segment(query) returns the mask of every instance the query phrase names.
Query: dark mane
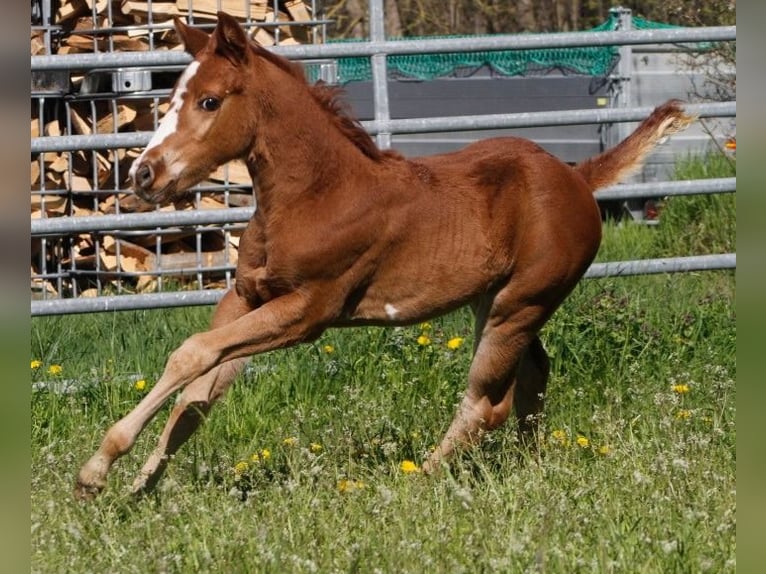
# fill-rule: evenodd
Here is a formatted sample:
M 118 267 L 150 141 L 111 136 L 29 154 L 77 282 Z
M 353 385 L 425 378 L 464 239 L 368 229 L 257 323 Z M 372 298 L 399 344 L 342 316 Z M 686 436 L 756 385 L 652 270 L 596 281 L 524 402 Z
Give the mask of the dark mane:
M 350 115 L 348 104 L 342 98 L 343 92 L 342 88 L 327 85 L 320 82 L 314 85 L 309 85 L 306 79 L 303 66 L 278 55 L 260 46 L 253 44 L 253 49 L 257 54 L 287 73 L 305 85 L 309 92 L 317 103 L 327 112 L 340 132 L 358 148 L 364 155 L 376 161 L 380 161 L 388 157 L 400 157 L 397 151 L 381 151 L 374 141 L 354 117 Z

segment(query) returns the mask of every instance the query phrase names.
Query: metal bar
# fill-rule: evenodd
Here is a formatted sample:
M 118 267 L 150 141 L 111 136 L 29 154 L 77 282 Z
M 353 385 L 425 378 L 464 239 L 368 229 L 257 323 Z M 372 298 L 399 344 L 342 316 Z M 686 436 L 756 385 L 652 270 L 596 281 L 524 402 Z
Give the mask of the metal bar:
M 585 273 L 584 278 L 622 277 L 636 275 L 731 269 L 736 269 L 736 253 L 722 254 L 653 259 L 594 263 Z
M 631 91 L 631 83 L 633 74 L 632 47 L 629 43 L 619 46 L 619 58 L 616 73 L 611 75 L 610 90 L 613 96 L 613 108 L 630 108 L 632 104 Z M 630 127 L 621 122 L 613 126 L 609 126 L 605 135 L 608 147 L 613 147 L 623 140 L 629 135 Z M 621 7 L 610 8 L 610 14 L 618 19 L 617 30 L 628 31 L 632 29 L 632 13 L 630 9 Z
M 76 151 L 81 150 L 103 150 L 136 148 L 146 146 L 150 140 L 153 132 L 127 132 L 114 134 L 78 135 L 45 136 L 31 139 L 31 153 Z
M 483 129 L 555 126 L 640 121 L 646 118 L 652 111 L 653 107 L 638 107 L 626 109 L 601 108 L 582 110 L 572 110 L 502 114 L 428 118 L 392 119 L 382 125 L 372 122 L 360 122 L 371 135 L 380 130 L 388 130 L 395 134 L 479 130 Z M 736 117 L 736 101 L 704 104 L 688 104 L 684 106 L 688 113 L 696 115 L 701 118 L 712 117 Z
M 85 297 L 74 299 L 64 299 L 32 300 L 31 305 L 31 315 L 35 316 L 133 310 L 189 306 L 211 305 L 217 303 L 227 290 L 184 291 L 135 295 L 127 295 L 92 297 Z
M 68 269 L 63 272 L 66 277 L 71 278 L 77 277 L 82 278 L 88 277 L 95 278 L 100 274 L 108 275 L 110 279 L 114 278 L 127 279 L 125 278 L 136 279 L 143 277 L 153 277 L 158 278 L 170 275 L 174 277 L 188 276 L 193 274 L 206 273 L 206 274 L 231 272 L 236 270 L 236 264 L 232 263 L 227 265 L 205 265 L 202 261 L 198 261 L 194 264 L 186 267 L 164 267 L 158 266 L 155 270 L 139 271 L 120 271 L 116 270 L 104 271 L 80 269 Z M 60 274 L 52 274 L 43 275 L 38 274 L 34 277 L 42 279 L 54 279 L 59 278 Z M 160 255 L 159 258 L 161 261 L 164 255 Z M 201 256 L 202 252 L 194 253 Z M 201 285 L 198 289 L 205 289 Z
M 358 57 L 369 57 L 375 54 L 399 55 L 410 54 L 430 54 L 450 52 L 466 52 L 602 46 L 632 45 L 666 43 L 686 43 L 728 41 L 736 41 L 736 26 L 596 32 L 574 32 L 514 35 L 509 34 L 463 38 L 444 38 L 324 44 L 274 47 L 273 51 L 291 59 Z M 101 67 L 186 65 L 191 61 L 191 56 L 181 51 L 153 51 L 149 52 L 120 52 L 31 56 L 31 70 L 82 70 Z
M 211 210 L 191 211 L 152 212 L 136 214 L 47 218 L 31 220 L 31 233 L 32 237 L 55 236 L 77 233 L 136 230 L 170 226 L 179 227 L 242 223 L 249 221 L 256 209 L 244 207 Z M 736 177 L 695 180 L 626 184 L 618 185 L 596 192 L 595 196 L 597 200 L 614 200 L 658 196 L 670 196 L 736 192 Z
M 673 196 L 707 194 L 728 193 L 736 191 L 736 177 L 728 178 L 713 178 L 697 180 L 672 181 L 626 184 L 618 185 L 603 189 L 595 193 L 595 198 L 600 201 L 663 196 Z
M 122 231 L 136 229 L 147 229 L 170 226 L 185 227 L 216 224 L 238 223 L 247 222 L 252 216 L 255 210 L 249 207 L 237 208 L 179 211 L 172 211 L 166 212 L 158 211 L 136 214 L 45 218 L 31 220 L 31 236 L 48 236 L 87 232 Z
M 134 310 L 167 307 L 195 306 L 216 304 L 227 290 L 205 290 L 203 291 L 187 291 L 133 295 L 105 296 L 88 298 L 37 300 L 31 301 L 31 316 Z M 736 269 L 736 254 L 718 254 L 684 257 L 598 263 L 593 263 L 584 276 L 586 278 L 622 277 L 641 274 L 652 274 Z
M 88 36 L 112 35 L 116 33 L 128 34 L 132 32 L 150 32 L 157 33 L 174 30 L 174 26 L 171 20 L 159 23 L 134 25 L 117 25 L 92 28 L 77 28 L 77 35 Z M 320 26 L 334 23 L 333 20 L 315 19 L 311 20 L 270 22 L 262 21 L 243 23 L 243 25 L 246 29 L 255 27 L 267 29 L 272 29 L 284 27 L 290 28 L 308 26 Z M 197 23 L 193 26 L 209 33 L 215 28 L 216 23 Z M 108 21 L 113 21 L 113 18 L 108 18 Z M 41 28 L 32 26 L 32 29 Z
M 44 30 L 44 46 L 46 55 L 52 54 L 52 50 L 51 27 L 53 24 L 51 16 L 52 12 L 51 7 L 51 0 L 45 0 L 41 3 L 42 11 L 42 22 Z
M 388 88 L 387 58 L 386 53 L 380 52 L 371 55 L 371 64 L 373 91 L 374 115 L 375 122 L 379 125 L 385 125 L 390 119 Z M 383 0 L 370 0 L 369 4 L 370 20 L 370 41 L 375 42 L 381 42 L 385 40 Z M 391 132 L 384 130 L 379 130 L 376 135 L 377 144 L 382 149 L 389 149 L 391 145 Z
M 516 113 L 447 117 L 394 119 L 378 122 L 374 121 L 360 122 L 370 134 L 389 133 L 397 134 L 479 130 L 487 129 L 574 125 L 614 122 L 631 122 L 644 120 L 651 112 L 653 107 L 638 107 L 626 109 L 601 108 L 593 109 Z M 64 136 L 31 138 L 31 153 L 37 153 L 53 151 L 100 150 L 141 147 L 146 146 L 153 132 L 134 132 L 128 133 Z M 684 109 L 700 118 L 717 117 L 736 117 L 736 102 L 718 102 L 720 103 L 687 104 Z

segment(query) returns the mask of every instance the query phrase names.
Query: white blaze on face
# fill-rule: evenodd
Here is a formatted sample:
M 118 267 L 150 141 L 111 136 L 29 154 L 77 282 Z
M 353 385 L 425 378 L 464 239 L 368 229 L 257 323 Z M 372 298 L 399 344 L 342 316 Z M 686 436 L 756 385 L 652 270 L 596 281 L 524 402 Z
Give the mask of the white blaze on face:
M 133 163 L 129 172 L 130 177 L 133 178 L 137 167 L 143 159 L 147 151 L 159 145 L 169 136 L 175 132 L 177 128 L 179 115 L 183 103 L 183 97 L 187 90 L 188 83 L 195 74 L 199 66 L 199 61 L 195 60 L 189 64 L 180 77 L 178 82 L 167 113 L 165 114 L 152 138 L 142 153 Z

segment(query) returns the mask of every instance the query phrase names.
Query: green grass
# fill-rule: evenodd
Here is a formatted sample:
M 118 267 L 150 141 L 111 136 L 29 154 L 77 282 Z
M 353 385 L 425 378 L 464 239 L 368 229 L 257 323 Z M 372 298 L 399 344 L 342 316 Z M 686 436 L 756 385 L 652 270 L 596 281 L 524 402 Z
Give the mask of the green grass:
M 133 451 L 114 467 L 106 492 L 92 504 L 75 503 L 70 493 L 76 473 L 110 424 L 134 407 L 142 393 L 133 387 L 137 377 L 156 382 L 168 353 L 188 335 L 206 326 L 211 310 L 199 308 L 40 318 L 33 321 L 30 357 L 43 363 L 31 373 L 33 381 L 47 383 L 32 395 L 32 572 L 731 572 L 735 571 L 735 288 L 733 272 L 701 273 L 583 281 L 549 323 L 542 335 L 553 361 L 539 458 L 517 448 L 513 424 L 487 436 L 481 446 L 457 457 L 448 473 L 429 478 L 399 469 L 404 459 L 420 463 L 446 429 L 465 386 L 472 339 L 470 312 L 460 312 L 431 322 L 428 345 L 417 344 L 422 328 L 331 330 L 314 344 L 258 356 L 195 436 L 175 457 L 156 494 L 136 503 L 126 491 L 165 422 L 165 411 L 147 428 Z M 718 252 L 732 241 L 729 208 L 696 211 L 697 197 L 668 202 L 658 227 L 607 223 L 601 259 L 665 256 L 668 237 L 679 236 L 678 254 Z M 702 222 L 717 235 L 697 251 L 696 234 L 683 234 L 688 225 Z M 466 339 L 457 350 L 449 350 L 445 343 L 454 336 Z M 58 392 L 67 380 L 77 384 L 72 392 Z M 61 365 L 61 374 L 48 374 L 51 365 Z

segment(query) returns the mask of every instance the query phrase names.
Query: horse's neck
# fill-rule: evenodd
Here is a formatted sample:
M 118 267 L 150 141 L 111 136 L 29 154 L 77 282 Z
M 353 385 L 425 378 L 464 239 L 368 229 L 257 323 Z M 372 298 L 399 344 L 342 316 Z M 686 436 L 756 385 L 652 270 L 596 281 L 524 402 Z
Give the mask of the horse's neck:
M 267 206 L 300 201 L 300 194 L 320 194 L 327 189 L 335 187 L 352 175 L 356 178 L 363 178 L 366 173 L 373 177 L 372 170 L 366 170 L 365 165 L 374 163 L 332 124 L 332 120 L 312 101 L 307 101 L 304 108 L 294 106 L 283 110 L 268 120 L 262 121 L 255 138 L 254 146 L 249 155 L 247 163 L 256 188 L 260 205 Z

